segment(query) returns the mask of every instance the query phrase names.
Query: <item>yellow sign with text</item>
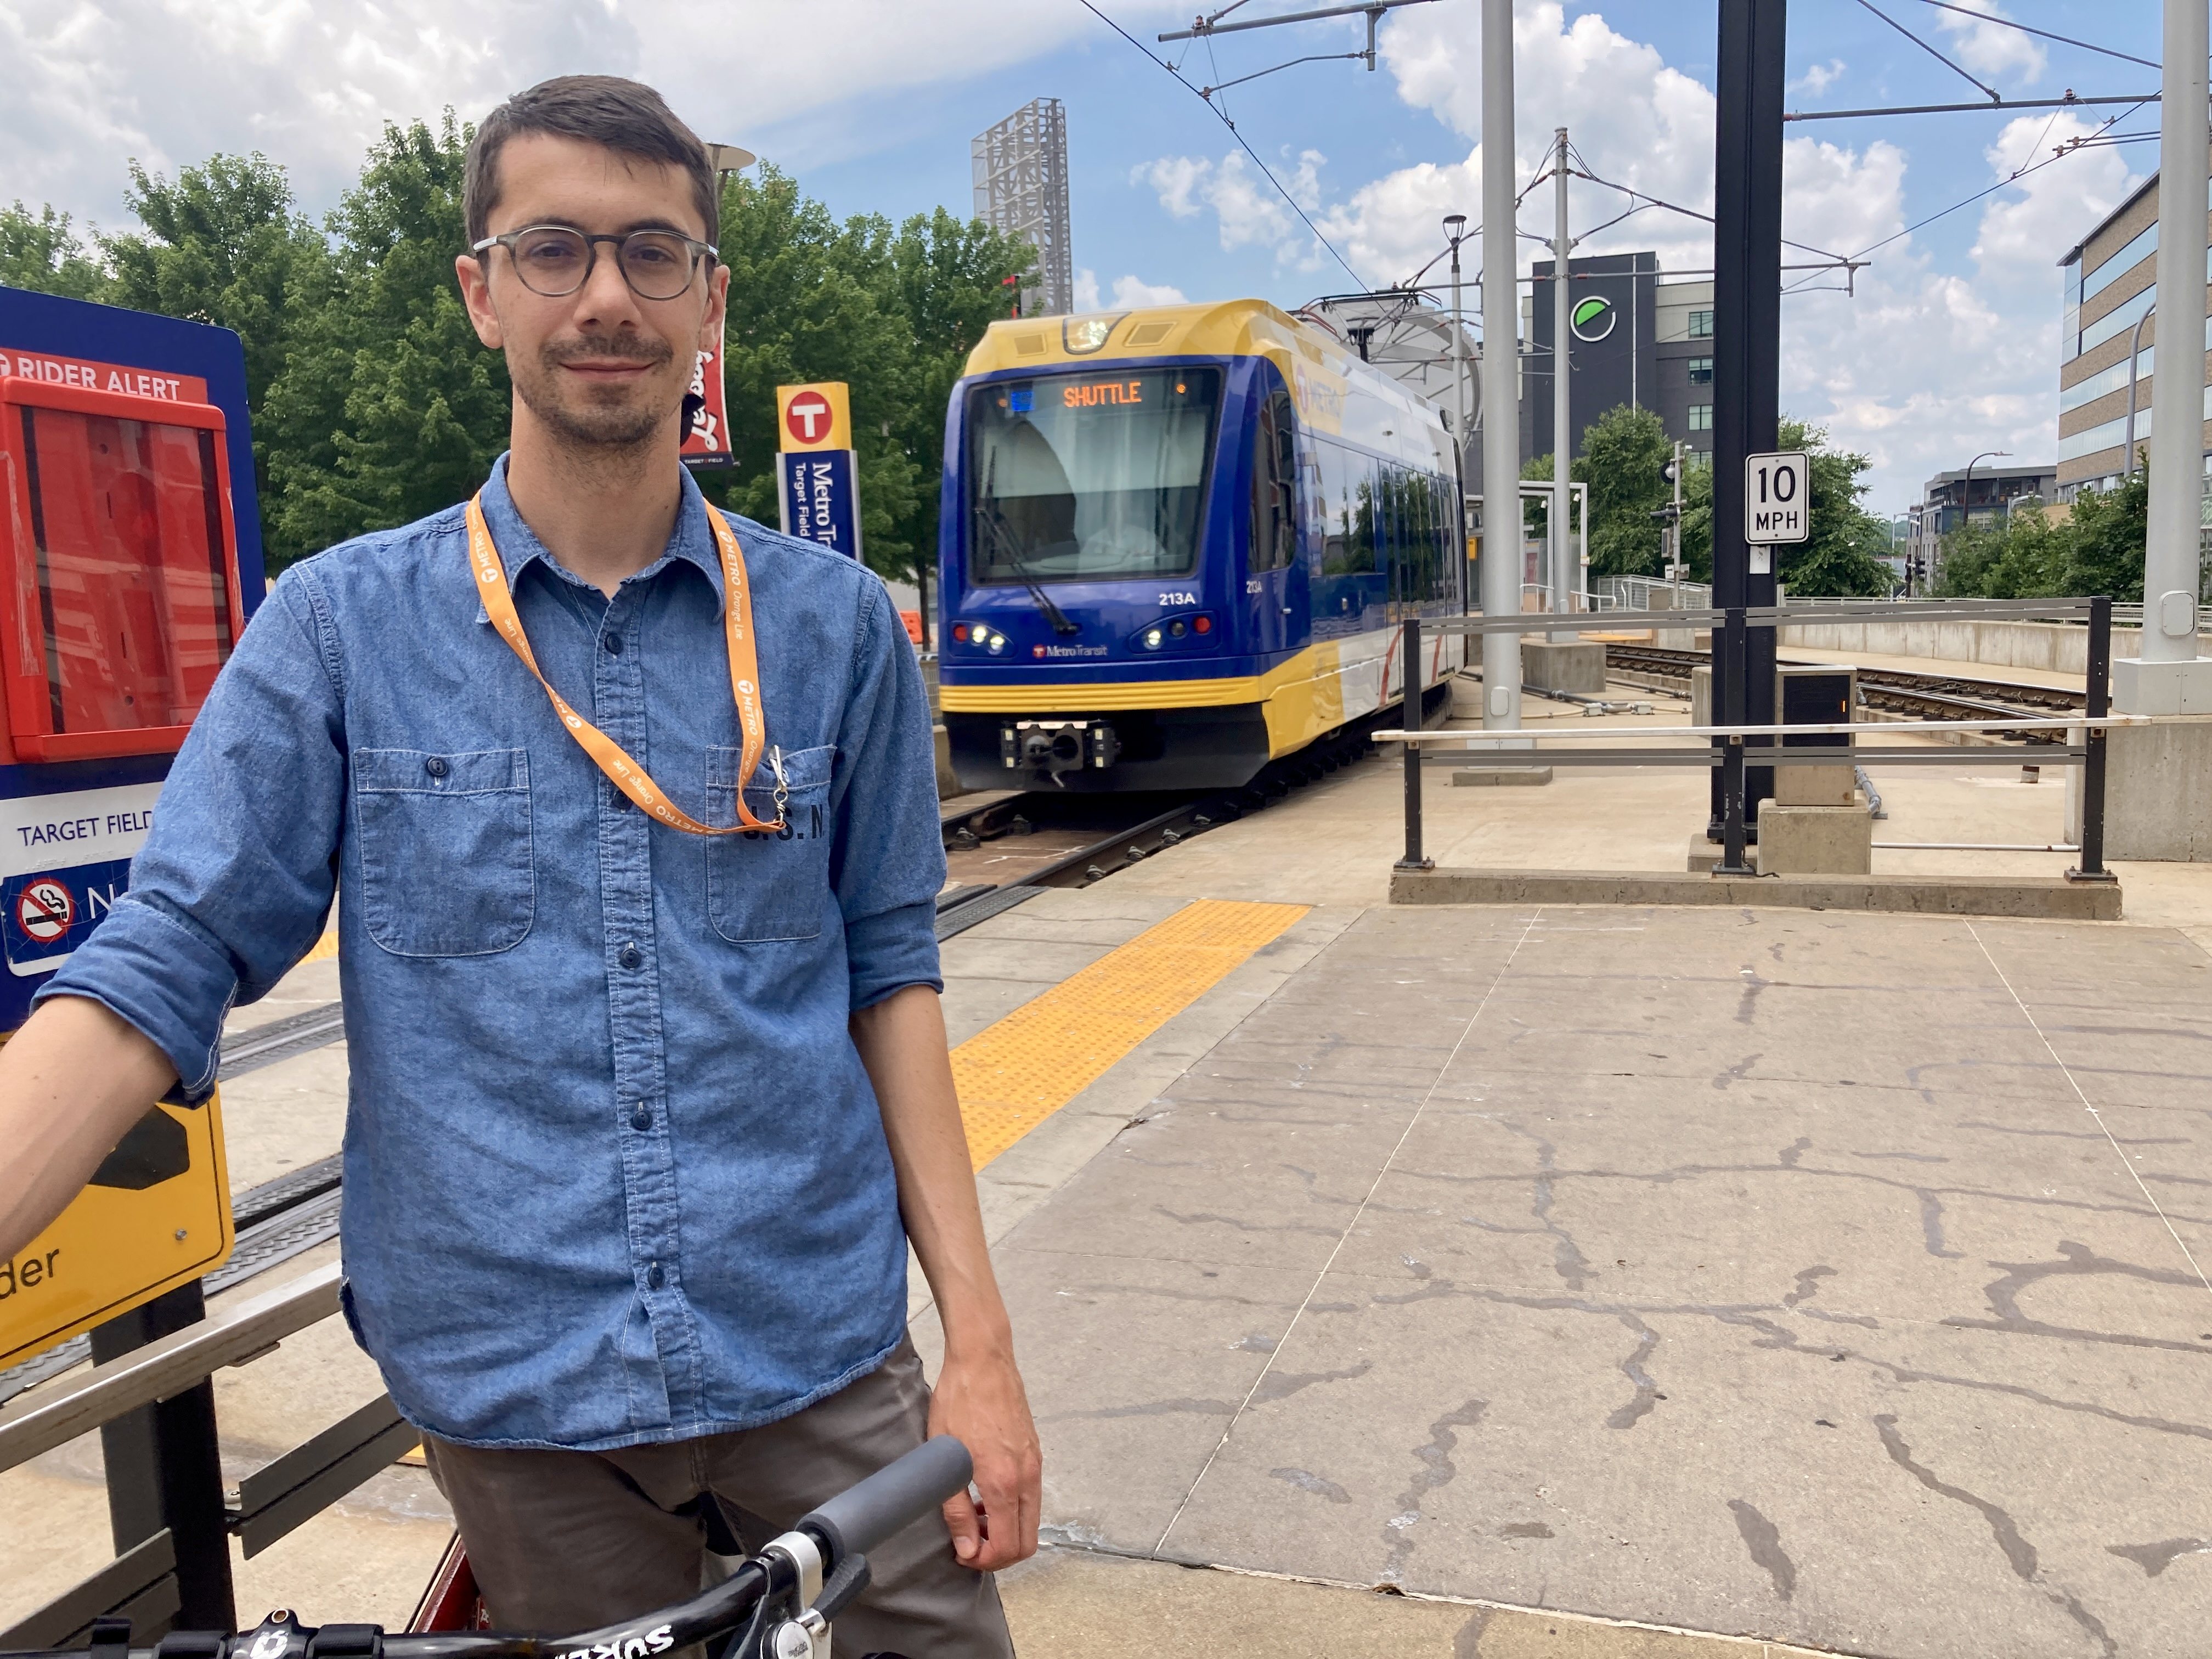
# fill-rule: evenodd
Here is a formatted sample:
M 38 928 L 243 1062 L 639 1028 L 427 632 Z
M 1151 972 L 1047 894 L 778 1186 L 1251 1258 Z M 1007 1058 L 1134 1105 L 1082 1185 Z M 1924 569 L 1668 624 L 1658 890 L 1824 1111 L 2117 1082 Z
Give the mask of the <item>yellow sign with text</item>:
M 848 383 L 832 382 L 777 387 L 780 447 L 782 453 L 853 449 Z
M 153 1106 L 99 1167 L 86 1188 L 45 1231 L 0 1265 L 0 1369 L 5 1369 L 211 1271 L 230 1255 L 234 1237 L 218 1099 L 213 1096 L 198 1107 Z

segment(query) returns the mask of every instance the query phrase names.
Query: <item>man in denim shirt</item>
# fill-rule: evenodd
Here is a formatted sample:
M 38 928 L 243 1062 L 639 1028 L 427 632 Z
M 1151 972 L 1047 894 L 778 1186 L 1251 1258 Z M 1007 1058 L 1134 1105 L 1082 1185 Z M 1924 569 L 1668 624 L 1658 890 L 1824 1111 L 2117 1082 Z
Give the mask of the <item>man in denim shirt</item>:
M 345 1142 L 346 1310 L 452 1500 L 495 1623 L 567 1634 L 685 1599 L 726 1525 L 748 1546 L 933 1432 L 957 1433 L 975 1453 L 978 1491 L 872 1556 L 876 1588 L 836 1625 L 838 1650 L 1002 1656 L 1012 1651 L 988 1573 L 1036 1548 L 1039 1452 L 983 1238 L 940 1017 L 933 903 L 943 879 L 927 705 L 916 664 L 880 582 L 853 561 L 736 520 L 732 548 L 677 459 L 679 410 L 698 348 L 720 342 L 729 272 L 716 261 L 717 184 L 701 143 L 647 88 L 574 76 L 521 93 L 488 118 L 470 154 L 461 289 L 484 345 L 504 352 L 514 386 L 512 447 L 468 509 L 360 538 L 288 569 L 240 642 L 179 755 L 127 896 L 55 980 L 0 1060 L 0 1253 L 46 1225 L 156 1096 L 210 1092 L 227 1009 L 265 994 L 337 915 L 353 1091 Z M 946 1340 L 933 1395 L 904 1332 L 908 1242 L 927 1275 Z

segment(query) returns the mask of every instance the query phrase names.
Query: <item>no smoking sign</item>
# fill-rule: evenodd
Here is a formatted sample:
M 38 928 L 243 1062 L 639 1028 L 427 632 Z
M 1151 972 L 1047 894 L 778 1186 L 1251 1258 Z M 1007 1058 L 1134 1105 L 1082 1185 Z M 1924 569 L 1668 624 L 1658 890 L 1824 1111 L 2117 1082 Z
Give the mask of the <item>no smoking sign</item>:
M 75 902 L 68 887 L 53 877 L 41 877 L 27 884 L 17 896 L 15 921 L 23 934 L 37 944 L 52 944 L 67 933 L 75 919 Z

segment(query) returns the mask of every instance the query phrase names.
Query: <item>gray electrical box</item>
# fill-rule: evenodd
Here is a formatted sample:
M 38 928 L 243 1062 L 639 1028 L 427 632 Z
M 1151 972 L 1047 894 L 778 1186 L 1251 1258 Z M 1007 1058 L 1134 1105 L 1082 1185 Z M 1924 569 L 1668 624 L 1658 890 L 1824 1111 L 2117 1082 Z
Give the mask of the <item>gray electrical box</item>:
M 1856 672 L 1854 665 L 1788 665 L 1778 669 L 1776 704 L 1778 724 L 1816 726 L 1853 722 L 1856 703 Z M 1851 805 L 1856 802 L 1855 769 L 1847 759 L 1833 765 L 1789 764 L 1776 768 L 1775 802 L 1782 805 Z M 1850 749 L 1853 739 L 1850 733 L 1808 733 L 1802 736 L 1784 736 L 1781 746 L 1787 750 Z

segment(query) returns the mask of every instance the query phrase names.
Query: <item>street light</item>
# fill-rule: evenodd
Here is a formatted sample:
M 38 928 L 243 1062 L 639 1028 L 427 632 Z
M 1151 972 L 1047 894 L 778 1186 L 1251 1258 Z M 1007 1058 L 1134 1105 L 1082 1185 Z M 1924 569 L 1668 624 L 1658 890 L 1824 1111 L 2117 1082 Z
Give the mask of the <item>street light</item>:
M 1971 485 L 1973 469 L 1981 459 L 2009 457 L 2012 452 L 1991 451 L 1979 453 L 1967 465 L 1962 483 L 1960 530 L 1965 531 L 1971 525 Z

